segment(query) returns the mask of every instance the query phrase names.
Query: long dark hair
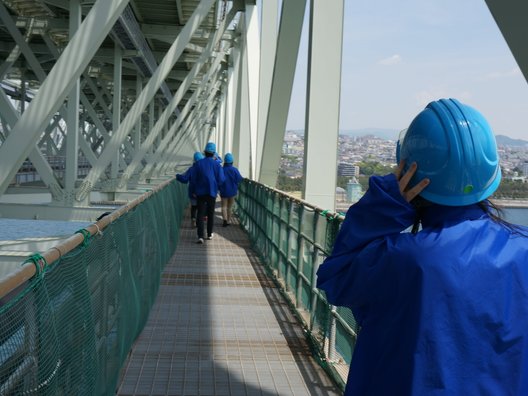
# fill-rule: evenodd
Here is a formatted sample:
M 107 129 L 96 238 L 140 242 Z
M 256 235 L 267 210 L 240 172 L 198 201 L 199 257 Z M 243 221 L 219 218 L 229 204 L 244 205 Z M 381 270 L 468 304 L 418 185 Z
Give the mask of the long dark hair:
M 504 219 L 504 213 L 503 209 L 498 206 L 493 202 L 488 199 L 486 199 L 478 203 L 478 205 L 482 210 L 486 212 L 491 219 L 498 224 L 499 224 L 506 228 L 511 232 L 525 237 L 528 237 L 527 231 L 517 224 L 513 224 L 509 222 Z
M 509 222 L 504 219 L 504 210 L 488 199 L 478 202 L 477 205 L 489 216 L 491 220 L 507 229 L 511 232 L 528 238 L 528 232 L 520 226 Z M 416 216 L 411 231 L 414 235 L 419 231 L 423 215 L 426 208 L 431 206 L 434 204 L 420 196 L 418 196 L 411 201 L 416 211 Z

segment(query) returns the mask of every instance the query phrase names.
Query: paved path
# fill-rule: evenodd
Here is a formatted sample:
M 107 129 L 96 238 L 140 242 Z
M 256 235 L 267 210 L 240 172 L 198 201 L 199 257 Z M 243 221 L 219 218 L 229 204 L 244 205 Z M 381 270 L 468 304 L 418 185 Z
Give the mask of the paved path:
M 163 273 L 159 293 L 146 325 L 124 365 L 118 395 L 250 395 L 341 395 L 338 390 L 312 358 L 301 328 L 288 308 L 272 281 L 268 279 L 256 255 L 251 249 L 248 237 L 238 224 L 221 228 L 221 219 L 217 217 L 214 238 L 203 245 L 196 244 L 196 230 L 190 226 L 190 219 L 186 218 L 181 230 L 179 246 Z

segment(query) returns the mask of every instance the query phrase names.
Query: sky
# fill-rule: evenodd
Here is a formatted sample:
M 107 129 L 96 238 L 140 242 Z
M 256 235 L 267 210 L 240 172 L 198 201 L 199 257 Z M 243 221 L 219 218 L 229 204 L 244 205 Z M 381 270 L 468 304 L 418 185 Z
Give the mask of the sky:
M 371 128 L 404 129 L 430 101 L 450 97 L 455 98 L 479 110 L 487 119 L 495 133 L 528 140 L 528 86 L 484 0 L 345 0 L 341 93 L 340 130 Z M 300 49 L 287 129 L 304 129 L 304 117 L 307 52 L 307 23 L 306 19 Z

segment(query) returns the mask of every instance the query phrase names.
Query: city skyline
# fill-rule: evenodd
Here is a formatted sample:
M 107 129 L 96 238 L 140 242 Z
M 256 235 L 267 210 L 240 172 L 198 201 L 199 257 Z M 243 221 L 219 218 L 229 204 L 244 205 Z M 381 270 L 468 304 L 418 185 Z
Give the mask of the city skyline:
M 496 135 L 505 135 L 511 138 L 528 140 L 528 86 L 484 0 L 445 0 L 441 2 L 430 0 L 408 0 L 404 2 L 392 2 L 388 0 L 375 0 L 367 2 L 345 1 L 341 95 L 340 130 L 375 128 L 403 130 L 427 103 L 440 98 L 453 97 L 479 110 L 487 119 Z M 306 93 L 305 95 L 308 33 L 307 20 L 304 27 L 289 115 L 287 129 L 304 129 Z

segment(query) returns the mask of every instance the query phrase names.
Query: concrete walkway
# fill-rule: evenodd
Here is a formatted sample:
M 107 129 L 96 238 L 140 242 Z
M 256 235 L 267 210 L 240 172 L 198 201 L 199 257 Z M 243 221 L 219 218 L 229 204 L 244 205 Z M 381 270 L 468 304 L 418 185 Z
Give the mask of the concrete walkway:
M 248 237 L 238 224 L 222 228 L 221 219 L 216 217 L 214 237 L 203 245 L 196 244 L 196 229 L 190 225 L 190 218 L 185 219 L 181 229 L 179 246 L 164 271 L 158 296 L 146 325 L 124 365 L 117 395 L 249 395 L 338 395 L 342 394 L 312 358 L 301 328 L 273 283 L 266 275 L 256 255 L 251 249 Z

